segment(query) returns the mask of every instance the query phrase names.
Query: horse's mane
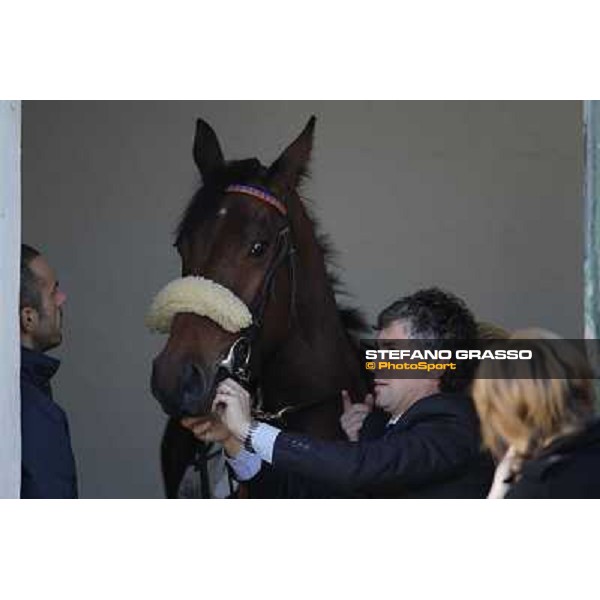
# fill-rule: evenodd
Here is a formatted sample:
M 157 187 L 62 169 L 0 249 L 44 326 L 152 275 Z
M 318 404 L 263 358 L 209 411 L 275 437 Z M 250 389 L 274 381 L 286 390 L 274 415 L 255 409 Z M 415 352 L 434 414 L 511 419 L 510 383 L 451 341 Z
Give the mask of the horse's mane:
M 313 211 L 308 198 L 301 196 L 301 200 L 315 232 L 317 243 L 323 254 L 325 263 L 328 282 L 332 289 L 336 297 L 336 302 L 341 321 L 344 328 L 352 340 L 357 343 L 360 336 L 365 334 L 369 329 L 366 318 L 361 310 L 355 307 L 346 305 L 340 301 L 340 297 L 351 297 L 337 271 L 338 267 L 336 260 L 338 256 L 329 235 L 320 230 L 320 224 L 313 214 Z
M 268 171 L 256 158 L 232 161 L 226 163 L 209 177 L 191 198 L 175 231 L 176 244 L 183 238 L 191 234 L 202 220 L 213 210 L 219 197 L 223 194 L 226 187 L 234 183 L 241 184 L 259 181 L 267 175 Z M 320 231 L 320 226 L 314 215 L 308 198 L 300 196 L 301 200 L 315 232 L 317 243 L 323 254 L 326 268 L 328 282 L 334 292 L 342 325 L 352 340 L 356 341 L 358 337 L 369 329 L 367 322 L 362 312 L 357 308 L 340 304 L 338 300 L 339 296 L 349 296 L 339 276 L 336 272 L 336 254 L 329 236 Z M 309 175 L 305 171 L 300 178 L 301 184 Z

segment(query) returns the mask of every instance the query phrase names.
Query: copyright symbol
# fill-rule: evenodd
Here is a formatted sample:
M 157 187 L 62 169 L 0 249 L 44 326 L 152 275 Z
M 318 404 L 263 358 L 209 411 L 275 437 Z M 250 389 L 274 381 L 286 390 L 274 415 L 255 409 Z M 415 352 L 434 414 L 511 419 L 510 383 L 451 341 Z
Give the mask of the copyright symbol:
M 366 365 L 365 364 L 367 370 L 375 370 L 376 366 L 374 362 L 367 362 Z

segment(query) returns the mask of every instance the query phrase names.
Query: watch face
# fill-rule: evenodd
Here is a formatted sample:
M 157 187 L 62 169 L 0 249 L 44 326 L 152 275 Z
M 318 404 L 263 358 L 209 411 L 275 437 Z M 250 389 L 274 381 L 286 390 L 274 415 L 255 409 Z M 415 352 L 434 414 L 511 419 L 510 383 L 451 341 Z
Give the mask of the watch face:
M 258 425 L 257 421 L 253 421 L 250 425 L 246 436 L 244 440 L 244 448 L 250 452 L 255 452 L 253 447 L 252 442 L 253 435 Z
M 244 440 L 244 448 L 249 451 L 251 452 L 252 450 L 251 441 L 253 429 L 252 424 L 251 424 L 247 432 L 246 436 Z

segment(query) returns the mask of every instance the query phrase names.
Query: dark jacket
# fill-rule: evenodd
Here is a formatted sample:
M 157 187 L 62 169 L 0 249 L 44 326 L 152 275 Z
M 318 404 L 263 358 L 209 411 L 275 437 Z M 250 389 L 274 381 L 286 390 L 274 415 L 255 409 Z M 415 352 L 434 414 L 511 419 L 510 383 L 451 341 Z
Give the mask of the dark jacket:
M 595 420 L 580 432 L 557 440 L 550 445 L 535 459 L 524 462 L 519 475 L 507 493 L 506 498 L 600 498 L 600 421 Z
M 22 457 L 21 498 L 77 498 L 76 468 L 71 445 L 68 423 L 65 412 L 53 401 L 50 381 L 60 366 L 60 361 L 44 354 L 21 348 L 21 413 Z
M 487 495 L 493 478 L 494 466 L 489 455 L 482 453 L 478 419 L 472 403 L 468 397 L 457 394 L 437 394 L 420 400 L 404 413 L 397 423 L 385 430 L 385 423 L 378 412 L 373 412 L 365 423 L 359 443 L 322 441 L 302 435 L 283 432 L 277 436 L 273 452 L 273 465 L 275 469 L 294 473 L 347 494 L 381 498 L 482 498 Z

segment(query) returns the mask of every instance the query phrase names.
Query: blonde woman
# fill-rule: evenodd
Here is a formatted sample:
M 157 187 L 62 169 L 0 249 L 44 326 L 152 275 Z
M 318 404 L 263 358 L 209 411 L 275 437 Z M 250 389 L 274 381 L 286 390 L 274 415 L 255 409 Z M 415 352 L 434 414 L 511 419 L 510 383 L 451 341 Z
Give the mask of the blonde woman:
M 600 422 L 594 419 L 593 374 L 585 358 L 570 343 L 547 331 L 529 329 L 514 332 L 508 342 L 510 348 L 532 348 L 532 360 L 486 360 L 480 365 L 473 389 L 473 394 L 481 425 L 484 444 L 497 456 L 504 455 L 497 468 L 489 498 L 600 498 Z

